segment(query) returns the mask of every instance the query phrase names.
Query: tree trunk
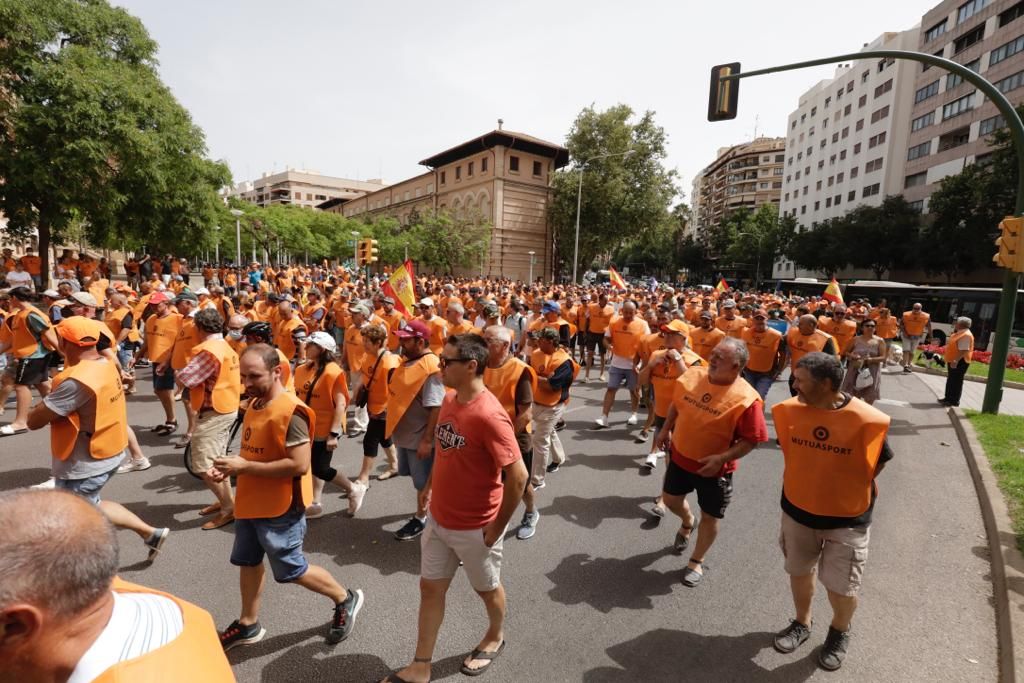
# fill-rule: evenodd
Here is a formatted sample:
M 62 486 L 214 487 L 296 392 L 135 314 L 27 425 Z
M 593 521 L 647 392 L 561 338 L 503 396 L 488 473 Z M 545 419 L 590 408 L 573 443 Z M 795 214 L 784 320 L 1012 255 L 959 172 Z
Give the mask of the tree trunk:
M 44 290 L 50 288 L 51 277 L 50 252 L 51 231 L 49 221 L 41 216 L 37 227 L 38 231 L 38 235 L 37 254 L 40 259 L 40 263 L 42 286 Z

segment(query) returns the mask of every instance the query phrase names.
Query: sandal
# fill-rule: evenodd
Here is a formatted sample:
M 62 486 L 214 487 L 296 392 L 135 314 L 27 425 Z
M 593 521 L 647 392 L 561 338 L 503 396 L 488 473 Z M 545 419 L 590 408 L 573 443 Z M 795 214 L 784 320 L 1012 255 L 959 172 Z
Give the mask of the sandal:
M 215 503 L 201 509 L 199 512 L 199 516 L 208 516 L 220 512 L 221 508 L 220 503 Z
M 492 652 L 486 652 L 476 649 L 473 650 L 470 655 L 470 661 L 476 659 L 487 660 L 487 664 L 475 669 L 468 667 L 467 664 L 463 663 L 460 670 L 464 675 L 471 676 L 479 676 L 486 672 L 497 658 L 504 650 L 506 644 L 503 640 L 498 649 Z
M 169 421 L 155 427 L 150 430 L 151 432 L 161 436 L 166 436 L 174 432 L 177 428 L 178 424 L 176 420 L 172 421 Z
M 699 572 L 688 566 L 683 569 L 682 581 L 683 585 L 690 587 L 696 587 L 701 581 L 704 575 L 703 572 Z M 688 562 L 695 564 L 700 567 L 706 572 L 707 568 L 702 561 L 698 561 L 691 558 Z
M 695 518 L 691 515 L 690 525 L 683 524 L 676 536 L 673 546 L 673 550 L 678 554 L 682 553 L 688 546 L 690 536 L 694 528 Z M 679 533 L 684 531 L 686 535 Z
M 378 475 L 377 478 L 378 481 L 383 481 L 389 479 L 398 475 L 398 470 L 389 470 L 385 472 Z
M 234 522 L 235 518 L 233 513 L 228 513 L 219 515 L 201 526 L 201 530 L 212 530 L 220 528 Z
M 397 671 L 391 673 L 384 679 L 384 683 L 411 683 L 399 676 Z M 412 660 L 416 663 L 426 663 L 430 664 L 433 661 L 429 658 L 415 658 Z
M 173 447 L 176 449 L 183 449 L 188 447 L 190 443 L 192 437 L 185 435 L 175 443 Z
M 4 437 L 22 434 L 28 432 L 28 428 L 23 428 L 17 429 L 13 428 L 10 424 L 0 427 L 0 437 Z

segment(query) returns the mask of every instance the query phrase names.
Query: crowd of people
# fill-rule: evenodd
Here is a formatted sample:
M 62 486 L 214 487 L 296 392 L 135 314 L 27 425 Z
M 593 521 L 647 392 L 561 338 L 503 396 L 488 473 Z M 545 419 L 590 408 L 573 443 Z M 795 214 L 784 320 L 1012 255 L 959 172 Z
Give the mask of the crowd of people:
M 181 259 L 178 272 L 149 257 L 133 261 L 126 282 L 77 265 L 50 291 L 19 283 L 1 295 L 0 353 L 9 354 L 0 397 L 16 392 L 15 416 L 0 436 L 50 428 L 52 479 L 33 488 L 0 494 L 0 520 L 33 508 L 32 524 L 0 524 L 0 572 L 9 588 L 0 590 L 0 657 L 12 660 L 15 672 L 73 670 L 77 680 L 144 680 L 147 667 L 173 667 L 182 681 L 198 664 L 183 653 L 201 652 L 211 660 L 202 680 L 233 680 L 222 651 L 257 642 L 266 635 L 258 617 L 267 559 L 276 583 L 295 583 L 330 600 L 329 643 L 347 639 L 368 596 L 307 561 L 302 544 L 308 522 L 324 514 L 323 492 L 328 483 L 347 494 L 347 515 L 359 515 L 372 482 L 407 476 L 413 487 L 388 487 L 388 495 L 408 496 L 409 518 L 395 534 L 396 541 L 420 540 L 420 629 L 413 660 L 386 681 L 428 681 L 447 591 L 460 567 L 484 604 L 489 627 L 462 664 L 463 674 L 485 673 L 505 650 L 502 550 L 507 528 L 523 505 L 513 536 L 526 542 L 540 530 L 538 499 L 570 454 L 559 437 L 573 384 L 599 382 L 606 390 L 593 428 L 637 427 L 629 438 L 645 445 L 644 470 L 665 469 L 649 514 L 680 518 L 671 546 L 688 557 L 680 579 L 697 588 L 732 495 L 738 461 L 768 439 L 768 391 L 787 369 L 790 398 L 769 407 L 784 460 L 780 540 L 795 606 L 792 620 L 773 640 L 779 652 L 791 653 L 810 637 L 816 577 L 826 588 L 834 614 L 817 661 L 825 670 L 839 669 L 845 656 L 867 553 L 876 477 L 893 455 L 886 441 L 889 418 L 871 405 L 882 395 L 882 372 L 900 336 L 904 371 L 909 373 L 915 349 L 932 335 L 930 318 L 918 303 L 906 312 L 890 311 L 883 302 L 838 303 L 771 292 L 721 291 L 707 287 L 614 288 L 443 277 L 419 277 L 414 311 L 386 295 L 379 282 L 327 265 L 202 269 L 203 286 L 192 287 Z M 126 415 L 146 366 L 165 419 L 149 428 L 186 452 L 187 467 L 209 491 L 204 531 L 235 525 L 230 562 L 238 567 L 241 601 L 238 618 L 215 635 L 209 614 L 171 595 L 116 580 L 115 527 L 133 530 L 155 560 L 173 530 L 154 527 L 100 493 L 110 478 L 150 468 Z M 973 347 L 969 318 L 960 318 L 945 350 L 950 379 L 943 403 L 956 406 Z M 131 613 L 150 624 L 152 636 L 121 647 Z M 360 462 L 333 461 L 344 439 L 362 438 Z M 62 559 L 42 537 L 60 528 Z M 75 600 L 53 601 L 57 584 Z

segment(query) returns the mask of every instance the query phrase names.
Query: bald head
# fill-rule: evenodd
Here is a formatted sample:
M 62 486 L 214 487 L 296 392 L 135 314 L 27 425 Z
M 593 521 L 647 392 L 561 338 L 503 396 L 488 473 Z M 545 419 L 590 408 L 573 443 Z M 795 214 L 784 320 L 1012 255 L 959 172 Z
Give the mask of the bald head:
M 817 326 L 817 319 L 813 314 L 807 313 L 808 314 L 801 315 L 798 320 L 798 326 L 801 333 L 805 335 L 811 335 Z

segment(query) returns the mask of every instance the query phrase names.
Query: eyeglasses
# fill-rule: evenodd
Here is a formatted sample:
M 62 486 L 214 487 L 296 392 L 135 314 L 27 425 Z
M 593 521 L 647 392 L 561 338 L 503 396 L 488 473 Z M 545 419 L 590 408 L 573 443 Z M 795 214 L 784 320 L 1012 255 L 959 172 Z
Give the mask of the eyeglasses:
M 449 364 L 454 363 L 463 363 L 471 361 L 476 359 L 457 358 L 453 358 L 439 357 L 439 365 L 442 369 L 446 368 Z
M 864 323 L 863 326 L 866 327 L 876 327 L 875 323 Z

